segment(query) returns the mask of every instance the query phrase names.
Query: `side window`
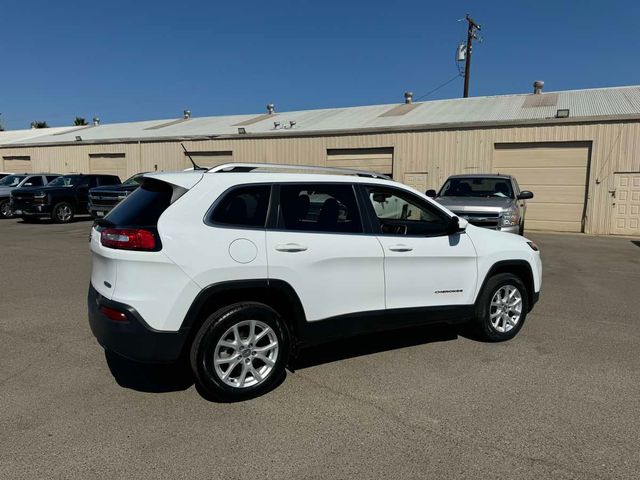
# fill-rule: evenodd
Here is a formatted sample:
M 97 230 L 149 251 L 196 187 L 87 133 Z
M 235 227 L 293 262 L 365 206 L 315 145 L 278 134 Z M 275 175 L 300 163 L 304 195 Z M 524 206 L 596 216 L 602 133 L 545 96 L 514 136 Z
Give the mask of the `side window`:
M 422 199 L 407 192 L 392 188 L 369 186 L 367 190 L 372 206 L 379 223 L 382 234 L 397 235 L 411 235 L 418 236 L 441 235 L 446 233 L 449 220 L 445 214 Z
M 44 182 L 43 184 L 42 176 L 31 176 L 33 177 L 29 177 L 25 183 L 26 186 L 26 184 L 30 184 L 29 186 L 37 187 L 39 186 L 43 186 Z
M 215 207 L 209 216 L 208 221 L 218 224 L 230 225 L 242 227 L 256 227 L 261 228 L 265 227 L 266 220 L 269 203 L 271 186 L 267 185 L 253 185 L 235 188 L 228 192 Z
M 77 185 L 79 187 L 88 187 L 89 185 L 89 183 L 90 177 L 89 177 L 84 176 L 80 178 L 80 180 Z
M 283 184 L 280 189 L 280 204 L 279 227 L 288 230 L 319 232 L 346 233 L 363 233 L 362 224 L 352 184 Z
M 46 176 L 47 183 L 51 182 L 52 181 L 59 176 Z

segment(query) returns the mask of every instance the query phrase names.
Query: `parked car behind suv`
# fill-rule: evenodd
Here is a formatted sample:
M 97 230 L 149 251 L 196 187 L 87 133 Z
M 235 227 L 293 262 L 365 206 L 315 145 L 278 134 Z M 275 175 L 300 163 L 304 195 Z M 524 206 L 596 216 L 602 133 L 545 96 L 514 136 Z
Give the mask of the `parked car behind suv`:
M 121 184 L 92 188 L 89 192 L 89 204 L 88 208 L 89 212 L 93 218 L 103 217 L 121 201 L 138 188 L 145 172 L 135 174 L 126 180 Z
M 58 174 L 48 173 L 41 173 L 29 174 L 26 173 L 22 174 L 9 174 L 0 180 L 0 218 L 11 218 L 13 214 L 10 204 L 10 195 L 13 190 L 24 187 L 38 187 L 46 185 L 51 181 L 59 176 Z
M 459 216 L 464 218 L 474 225 L 511 233 L 524 234 L 526 207 L 526 200 L 534 197 L 533 192 L 520 190 L 515 178 L 509 175 L 483 174 L 468 174 L 450 176 L 436 195 L 435 189 L 427 191 L 427 195 L 433 198 Z
M 30 221 L 42 218 L 48 218 L 57 223 L 68 223 L 78 214 L 87 214 L 89 188 L 104 185 L 121 184 L 119 177 L 114 175 L 90 174 L 66 174 L 58 177 L 44 187 L 37 187 L 14 189 L 11 194 L 11 207 L 15 215 L 19 216 L 25 221 Z
M 142 362 L 169 362 L 188 357 L 199 386 L 217 399 L 236 400 L 261 394 L 281 378 L 288 361 L 302 346 L 357 334 L 433 322 L 468 323 L 486 340 L 499 341 L 515 337 L 540 294 L 542 264 L 537 246 L 521 237 L 474 227 L 419 192 L 380 175 L 327 169 L 331 174 L 292 173 L 274 171 L 274 166 L 231 164 L 204 171 L 146 174 L 140 187 L 92 227 L 90 244 L 93 265 L 88 297 L 89 322 L 94 335 L 108 351 Z M 395 213 L 381 215 L 391 204 Z

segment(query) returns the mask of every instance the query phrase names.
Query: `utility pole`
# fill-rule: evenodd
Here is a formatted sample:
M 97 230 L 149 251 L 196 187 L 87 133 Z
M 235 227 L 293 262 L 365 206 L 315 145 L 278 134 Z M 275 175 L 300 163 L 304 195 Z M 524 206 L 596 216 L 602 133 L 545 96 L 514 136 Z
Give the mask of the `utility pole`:
M 467 40 L 466 49 L 465 67 L 464 76 L 464 92 L 463 97 L 466 98 L 469 96 L 469 89 L 470 71 L 471 61 L 472 45 L 473 39 L 477 38 L 475 32 L 481 30 L 481 26 L 472 19 L 469 14 L 466 14 L 465 19 L 468 24 Z

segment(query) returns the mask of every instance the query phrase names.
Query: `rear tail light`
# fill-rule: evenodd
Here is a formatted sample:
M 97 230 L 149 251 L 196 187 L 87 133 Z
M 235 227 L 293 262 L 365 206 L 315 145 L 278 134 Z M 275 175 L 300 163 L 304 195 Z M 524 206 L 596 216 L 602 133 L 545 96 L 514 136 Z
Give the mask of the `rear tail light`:
M 125 313 L 115 309 L 102 305 L 99 310 L 108 318 L 113 321 L 120 322 L 129 322 Z
M 157 242 L 155 234 L 149 230 L 129 228 L 106 228 L 100 231 L 101 237 L 101 244 L 106 247 L 116 249 L 132 250 L 151 251 L 157 250 Z

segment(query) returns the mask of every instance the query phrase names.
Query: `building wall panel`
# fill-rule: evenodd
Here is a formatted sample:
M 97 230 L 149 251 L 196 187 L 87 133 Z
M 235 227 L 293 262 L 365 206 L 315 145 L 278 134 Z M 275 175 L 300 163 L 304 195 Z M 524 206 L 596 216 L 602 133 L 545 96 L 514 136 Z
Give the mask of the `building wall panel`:
M 327 149 L 360 148 L 394 148 L 393 177 L 400 180 L 404 179 L 406 174 L 421 174 L 420 186 L 426 182 L 427 188 L 438 188 L 449 175 L 459 173 L 478 173 L 492 171 L 496 143 L 563 142 L 589 142 L 591 146 L 587 189 L 588 195 L 585 229 L 586 233 L 611 234 L 611 218 L 613 210 L 613 197 L 608 192 L 615 189 L 613 172 L 640 172 L 640 123 L 636 121 L 623 122 L 479 128 L 325 136 L 314 136 L 275 138 L 237 138 L 183 141 L 188 151 L 231 151 L 235 162 L 252 162 L 327 165 Z M 89 172 L 89 154 L 110 153 L 125 153 L 127 161 L 127 175 L 142 171 L 183 169 L 190 166 L 178 141 L 140 142 L 104 144 L 26 147 L 0 147 L 0 156 L 27 155 L 31 157 L 32 171 L 73 172 Z

